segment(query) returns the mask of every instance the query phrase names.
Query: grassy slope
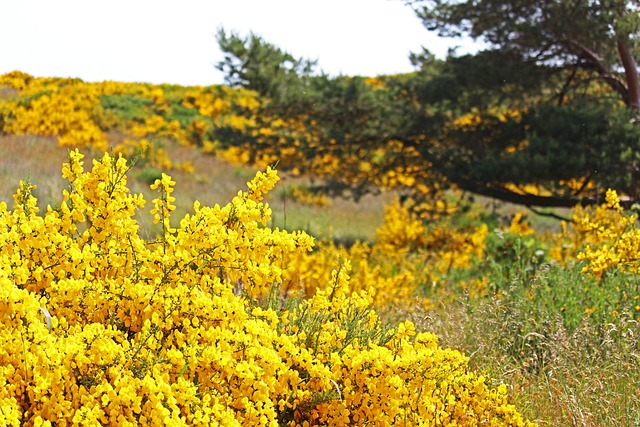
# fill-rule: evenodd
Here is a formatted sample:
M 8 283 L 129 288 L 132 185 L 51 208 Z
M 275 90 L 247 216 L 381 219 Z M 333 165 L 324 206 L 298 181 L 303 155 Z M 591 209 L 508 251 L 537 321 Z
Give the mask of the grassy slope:
M 303 229 L 316 236 L 326 236 L 345 241 L 358 239 L 367 240 L 372 238 L 377 227 L 382 224 L 383 205 L 392 196 L 366 197 L 358 204 L 350 200 L 336 199 L 328 207 L 315 207 L 302 205 L 284 197 L 286 187 L 304 180 L 281 174 L 281 181 L 268 197 L 273 213 L 272 227 L 291 229 Z M 16 191 L 20 179 L 28 179 L 38 187 L 35 194 L 43 211 L 48 204 L 55 206 L 60 203 L 66 183 L 61 177 L 61 167 L 68 157 L 68 150 L 58 146 L 56 140 L 50 137 L 0 135 L 0 158 L 4 159 L 0 164 L 0 201 L 5 201 L 10 208 L 13 204 L 12 196 Z M 187 147 L 175 145 L 167 147 L 170 157 L 176 164 L 187 159 L 196 167 L 193 174 L 180 171 L 168 171 L 176 183 L 175 193 L 177 209 L 174 218 L 178 221 L 184 214 L 192 211 L 193 202 L 197 200 L 206 205 L 225 204 L 240 190 L 246 189 L 245 183 L 254 176 L 255 170 L 251 168 L 234 166 L 226 162 Z M 157 196 L 149 189 L 147 184 L 135 177 L 141 168 L 136 165 L 130 174 L 128 184 L 131 191 L 144 194 L 147 204 L 139 219 L 145 232 L 151 237 L 158 231 L 151 222 L 151 216 L 147 213 L 151 209 L 150 201 Z M 90 160 L 86 158 L 85 169 L 90 169 Z

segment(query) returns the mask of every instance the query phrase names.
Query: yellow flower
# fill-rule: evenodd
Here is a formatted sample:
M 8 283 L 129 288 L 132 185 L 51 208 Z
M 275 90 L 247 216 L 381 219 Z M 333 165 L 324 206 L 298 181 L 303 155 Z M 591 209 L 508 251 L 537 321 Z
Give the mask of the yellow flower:
M 353 423 L 386 426 L 401 418 L 414 426 L 434 419 L 459 421 L 463 415 L 511 426 L 530 425 L 506 402 L 506 388 L 491 389 L 467 368 L 468 359 L 458 352 L 440 348 L 432 335 L 416 333 L 412 322 L 401 322 L 395 330 L 386 328 L 372 306 L 376 298 L 391 291 L 410 296 L 421 270 L 391 275 L 392 267 L 367 261 L 370 254 L 380 260 L 382 247 L 359 244 L 343 252 L 329 245 L 310 255 L 314 240 L 304 233 L 266 228 L 270 212 L 263 199 L 279 179 L 273 168 L 259 174 L 227 206 L 204 206 L 195 202 L 193 214 L 185 215 L 174 229 L 169 226 L 175 182 L 165 174 L 153 185 L 160 193 L 152 208 L 165 229 L 160 239 L 145 242 L 137 231 L 136 211 L 144 205 L 143 197 L 130 194 L 126 184 L 127 161 L 107 154 L 93 162 L 91 171 L 83 171 L 79 152 L 72 152 L 62 172 L 70 184 L 59 211 L 48 209 L 41 215 L 27 183 L 20 186 L 13 211 L 0 204 L 0 394 L 0 414 L 6 425 L 173 425 L 276 426 L 283 421 L 291 425 L 349 425 Z M 396 218 L 412 218 L 409 213 L 390 213 L 394 225 L 385 228 L 388 238 L 385 248 L 392 243 L 427 242 L 417 218 L 406 231 Z M 294 277 L 313 284 L 310 297 L 289 311 L 282 304 L 281 289 Z M 476 242 L 481 243 L 483 232 L 477 230 Z M 339 254 L 354 255 L 354 263 Z M 471 251 L 460 242 L 459 252 Z

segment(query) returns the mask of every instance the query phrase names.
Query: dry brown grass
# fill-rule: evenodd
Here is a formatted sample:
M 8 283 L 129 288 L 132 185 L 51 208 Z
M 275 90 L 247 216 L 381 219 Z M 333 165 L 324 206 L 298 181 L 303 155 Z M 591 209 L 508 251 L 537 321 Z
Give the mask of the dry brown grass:
M 273 211 L 273 218 L 271 226 L 289 229 L 303 229 L 314 235 L 331 237 L 346 241 L 371 239 L 377 227 L 381 225 L 383 205 L 391 196 L 365 197 L 359 204 L 351 200 L 335 199 L 330 206 L 322 207 L 302 205 L 284 197 L 288 186 L 307 181 L 303 178 L 295 178 L 281 172 L 281 181 L 267 198 Z M 60 177 L 62 164 L 68 159 L 68 149 L 57 146 L 56 138 L 27 135 L 0 135 L 0 155 L 3 160 L 0 164 L 0 201 L 5 201 L 9 207 L 13 205 L 13 196 L 21 179 L 27 179 L 37 186 L 36 195 L 42 210 L 48 205 L 56 206 L 62 201 L 62 191 L 68 184 Z M 193 201 L 198 200 L 202 205 L 226 204 L 241 190 L 246 189 L 246 183 L 256 172 L 255 168 L 234 166 L 223 160 L 201 153 L 195 149 L 168 142 L 163 142 L 175 165 L 187 160 L 195 166 L 195 173 L 174 170 L 166 172 L 176 181 L 175 192 L 177 209 L 174 215 L 176 222 L 185 214 L 192 212 Z M 145 182 L 135 177 L 144 166 L 135 166 L 129 176 L 128 184 L 131 192 L 143 194 L 148 204 L 156 196 Z M 148 205 L 138 216 L 144 236 L 152 238 L 160 229 L 152 224 Z M 86 155 L 85 168 L 90 168 L 91 153 L 82 151 Z M 115 142 L 123 136 L 112 133 L 108 137 Z
M 62 164 L 68 160 L 68 151 L 58 146 L 56 141 L 52 138 L 27 135 L 22 136 L 10 135 L 0 135 L 0 188 L 0 201 L 6 202 L 8 206 L 13 206 L 13 195 L 17 189 L 20 180 L 27 180 L 37 185 L 36 196 L 40 201 L 40 205 L 57 204 L 61 201 L 62 190 L 67 186 L 61 177 Z
M 9 100 L 18 96 L 19 92 L 15 89 L 11 87 L 5 86 L 0 86 L 0 100 Z
M 638 322 L 622 318 L 619 325 L 596 326 L 586 321 L 569 331 L 558 318 L 536 319 L 540 326 L 535 337 L 523 337 L 519 328 L 523 320 L 532 314 L 527 311 L 527 303 L 507 303 L 497 297 L 481 301 L 461 300 L 443 305 L 435 310 L 424 312 L 414 310 L 396 314 L 412 318 L 418 329 L 436 333 L 442 346 L 458 349 L 470 356 L 470 366 L 474 369 L 486 373 L 494 384 L 505 383 L 512 391 L 511 400 L 526 417 L 544 426 L 606 427 L 621 426 L 640 426 L 640 351 Z M 523 345 L 514 353 L 513 342 Z

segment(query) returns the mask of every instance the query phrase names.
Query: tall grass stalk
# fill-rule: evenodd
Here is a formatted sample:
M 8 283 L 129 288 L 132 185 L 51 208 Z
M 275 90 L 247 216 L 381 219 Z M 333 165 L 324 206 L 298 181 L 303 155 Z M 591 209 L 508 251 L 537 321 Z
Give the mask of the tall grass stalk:
M 399 315 L 410 316 L 420 329 L 433 332 L 439 337 L 441 346 L 459 349 L 470 356 L 470 366 L 487 374 L 493 382 L 507 384 L 513 392 L 512 399 L 525 416 L 543 426 L 640 426 L 640 327 L 630 312 L 619 313 L 613 322 L 598 322 L 586 315 L 574 326 L 567 325 L 561 312 L 532 309 L 532 300 L 525 299 L 522 293 L 512 289 L 510 293 L 483 299 L 474 299 L 464 296 L 430 311 L 413 311 Z

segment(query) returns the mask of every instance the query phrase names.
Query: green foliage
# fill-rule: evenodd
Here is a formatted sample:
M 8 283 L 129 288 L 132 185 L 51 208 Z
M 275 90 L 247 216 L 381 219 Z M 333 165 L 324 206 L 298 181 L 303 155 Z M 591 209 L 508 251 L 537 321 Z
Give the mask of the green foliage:
M 640 83 L 638 75 L 636 58 L 640 55 L 640 47 L 636 36 L 640 30 L 640 20 L 637 2 L 630 0 L 609 0 L 583 1 L 563 0 L 551 2 L 540 0 L 524 2 L 519 0 L 444 1 L 440 0 L 421 0 L 412 2 L 416 5 L 416 12 L 428 29 L 438 31 L 440 35 L 450 37 L 468 36 L 485 41 L 492 50 L 509 53 L 523 64 L 540 64 L 559 70 L 574 69 L 572 76 L 566 79 L 563 91 L 581 84 L 581 78 L 576 78 L 576 70 L 585 70 L 590 77 L 597 77 L 615 91 L 636 113 L 640 115 Z
M 157 180 L 162 180 L 162 171 L 156 168 L 152 167 L 148 167 L 139 171 L 136 175 L 137 179 L 144 182 L 149 185 L 153 184 Z
M 568 207 L 599 202 L 599 188 L 615 188 L 633 198 L 640 197 L 637 185 L 640 125 L 634 119 L 635 111 L 621 106 L 633 89 L 629 82 L 624 90 L 604 77 L 600 86 L 593 80 L 610 74 L 623 83 L 622 75 L 589 65 L 590 58 L 580 55 L 563 45 L 551 51 L 555 55 L 530 61 L 536 40 L 536 27 L 524 18 L 525 29 L 513 28 L 495 18 L 489 21 L 465 17 L 463 11 L 513 7 L 512 13 L 533 13 L 540 5 L 496 0 L 480 2 L 477 9 L 470 3 L 427 2 L 433 9 L 417 9 L 424 22 L 448 33 L 485 30 L 496 44 L 503 35 L 521 31 L 520 39 L 473 55 L 451 56 L 445 61 L 436 60 L 428 51 L 410 56 L 415 65 L 421 67 L 414 73 L 368 79 L 357 77 L 314 75 L 312 63 L 296 59 L 254 35 L 244 40 L 235 34 L 228 36 L 221 31 L 219 41 L 226 57 L 219 67 L 226 74 L 228 83 L 256 90 L 266 98 L 257 117 L 258 127 L 267 127 L 275 117 L 296 124 L 277 129 L 269 136 L 261 136 L 252 142 L 256 156 L 265 151 L 277 155 L 286 148 L 297 147 L 298 157 L 279 166 L 311 172 L 325 181 L 317 187 L 331 194 L 359 197 L 384 185 L 401 186 L 403 193 L 419 202 L 431 198 L 442 198 L 447 189 L 453 188 L 525 205 Z M 381 184 L 381 177 L 388 173 L 410 174 L 412 182 L 424 186 L 418 191 L 414 185 Z M 219 133 L 224 146 L 247 143 L 247 137 L 230 128 L 228 135 Z M 337 158 L 339 167 L 328 171 L 300 159 Z M 558 6 L 552 13 L 561 14 L 557 22 L 572 21 L 571 13 L 583 13 L 580 7 L 570 13 Z M 363 173 L 358 169 L 362 163 L 375 165 L 375 173 Z M 608 22 L 602 11 L 595 9 L 596 18 Z M 515 188 L 537 187 L 535 192 Z M 589 35 L 575 40 L 593 41 Z
M 104 94 L 100 96 L 100 103 L 106 114 L 114 114 L 127 121 L 133 121 L 143 123 L 145 118 L 149 117 L 148 109 L 154 104 L 154 100 L 135 95 L 127 95 L 123 94 L 107 95 Z
M 524 59 L 531 59 L 553 63 L 554 58 L 569 62 L 577 59 L 579 46 L 571 46 L 579 44 L 590 47 L 593 51 L 606 54 L 605 60 L 614 58 L 616 54 L 615 49 L 611 49 L 619 39 L 637 33 L 639 21 L 634 12 L 637 7 L 631 0 L 600 0 L 591 2 L 564 0 L 550 2 L 539 0 L 525 2 L 516 0 L 447 1 L 437 0 L 420 0 L 414 2 L 418 16 L 422 19 L 427 29 L 438 31 L 440 35 L 447 37 L 457 37 L 465 35 L 481 39 L 489 44 L 518 54 Z
M 556 73 L 552 68 L 540 64 L 524 62 L 511 52 L 500 50 L 484 50 L 473 55 L 469 54 L 459 56 L 451 55 L 444 61 L 438 60 L 426 49 L 422 53 L 411 53 L 412 63 L 419 68 L 416 84 L 418 85 L 417 99 L 424 105 L 442 103 L 453 104 L 448 107 L 464 111 L 473 108 L 483 109 L 504 103 L 519 106 L 523 102 L 517 97 L 541 91 L 545 81 Z
M 546 258 L 546 245 L 534 236 L 525 236 L 500 230 L 496 230 L 487 237 L 488 267 L 492 285 L 494 291 L 504 291 L 510 288 L 515 281 L 522 284 L 529 283 L 536 275 L 539 268 Z
M 320 341 L 320 336 L 326 323 L 333 322 L 340 328 L 346 330 L 346 335 L 340 347 L 333 348 L 332 352 L 342 353 L 346 347 L 354 343 L 358 343 L 365 346 L 371 344 L 383 346 L 392 339 L 396 331 L 387 322 L 377 321 L 370 326 L 370 317 L 375 314 L 371 308 L 351 307 L 340 313 L 331 313 L 327 311 L 317 311 L 306 301 L 302 301 L 295 309 L 296 316 L 295 321 L 283 327 L 283 334 L 294 334 L 300 330 L 305 332 L 305 348 L 317 350 L 317 346 Z
M 522 305 L 521 313 L 524 318 L 518 328 L 525 331 L 535 326 L 540 319 L 550 319 L 559 320 L 561 325 L 571 332 L 585 320 L 595 327 L 617 323 L 622 316 L 632 319 L 638 317 L 636 308 L 640 301 L 640 283 L 636 276 L 615 272 L 605 276 L 599 280 L 582 273 L 583 263 L 571 263 L 567 265 L 560 265 L 548 259 L 546 245 L 536 237 L 509 233 L 497 232 L 488 238 L 486 273 L 493 291 L 502 295 L 504 305 L 510 307 Z M 514 313 L 504 312 L 504 316 L 510 316 Z
M 193 108 L 186 107 L 180 104 L 176 103 L 172 103 L 168 111 L 165 116 L 165 119 L 170 122 L 174 120 L 178 121 L 183 129 L 186 129 L 191 122 L 196 119 L 203 119 L 199 113 L 197 109 Z
M 599 104 L 578 103 L 572 105 L 558 106 L 551 104 L 542 106 L 526 114 L 522 125 L 531 129 L 527 134 L 528 146 L 505 159 L 504 165 L 509 162 L 519 169 L 519 177 L 514 173 L 509 177 L 515 182 L 522 181 L 531 182 L 535 179 L 553 181 L 584 178 L 586 183 L 589 177 L 600 188 L 615 188 L 635 198 L 639 197 L 636 166 L 625 158 L 630 152 L 637 152 L 640 148 L 640 126 L 634 125 L 632 112 L 625 108 L 603 102 Z
M 23 96 L 19 97 L 18 101 L 18 105 L 20 106 L 27 107 L 34 101 L 38 99 L 43 96 L 50 96 L 53 92 L 50 90 L 44 90 L 36 93 L 30 94 Z
M 554 192 L 556 197 L 572 200 L 575 196 L 574 189 L 560 187 L 559 181 L 575 180 L 583 183 L 585 188 L 589 182 L 596 188 L 615 188 L 636 199 L 640 196 L 638 185 L 635 154 L 640 148 L 640 127 L 632 122 L 633 113 L 624 107 L 608 104 L 590 104 L 581 99 L 566 105 L 544 104 L 532 107 L 520 117 L 502 121 L 491 115 L 482 115 L 480 124 L 462 131 L 448 132 L 452 143 L 444 148 L 440 154 L 445 169 L 443 173 L 453 181 L 472 191 L 482 192 L 481 186 L 490 186 L 499 190 L 505 182 L 521 185 L 536 183 Z M 516 150 L 507 150 L 518 141 L 526 141 L 523 148 Z M 582 191 L 584 198 L 595 198 L 596 194 Z M 475 156 L 462 155 L 471 151 Z
M 316 61 L 295 58 L 290 54 L 271 44 L 266 42 L 259 36 L 252 33 L 246 38 L 242 38 L 236 33 L 227 34 L 224 29 L 219 29 L 217 36 L 219 45 L 224 54 L 224 60 L 219 62 L 216 67 L 225 74 L 225 82 L 231 86 L 241 86 L 256 91 L 261 95 L 277 102 L 287 102 L 291 99 L 304 95 L 304 88 L 305 78 L 313 73 L 316 65 Z

